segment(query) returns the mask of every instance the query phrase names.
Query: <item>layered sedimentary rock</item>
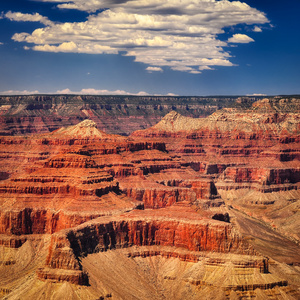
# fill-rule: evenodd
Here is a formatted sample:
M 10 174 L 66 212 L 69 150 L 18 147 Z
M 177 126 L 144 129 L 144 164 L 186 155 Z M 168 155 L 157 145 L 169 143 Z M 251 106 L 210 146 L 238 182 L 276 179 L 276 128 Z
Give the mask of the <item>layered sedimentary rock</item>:
M 149 246 L 158 245 L 164 247 L 173 247 L 177 249 L 186 249 L 190 251 L 208 251 L 224 253 L 234 253 L 246 255 L 254 255 L 258 253 L 233 229 L 231 224 L 213 220 L 210 220 L 206 217 L 202 217 L 193 210 L 185 207 L 175 207 L 159 210 L 153 217 L 153 212 L 149 210 L 134 212 L 114 218 L 99 218 L 69 230 L 59 232 L 53 235 L 45 269 L 39 271 L 38 276 L 43 279 L 47 279 L 50 273 L 52 273 L 52 277 L 57 276 L 57 280 L 61 281 L 61 270 L 63 275 L 66 269 L 70 271 L 75 270 L 77 274 L 81 267 L 76 258 L 101 251 L 105 251 L 113 249 L 126 248 L 134 246 Z M 84 277 L 78 277 L 78 284 L 83 284 L 80 280 Z M 69 280 L 73 282 L 74 278 L 72 276 Z
M 300 138 L 299 113 L 283 113 L 271 111 L 267 112 L 263 111 L 250 110 L 246 112 L 236 109 L 224 109 L 204 119 L 195 119 L 182 116 L 173 110 L 156 125 L 146 130 L 134 132 L 132 136 L 137 136 L 165 141 L 168 150 L 175 155 L 179 155 L 188 162 L 191 167 L 206 174 L 219 174 L 225 172 L 224 178 L 230 179 L 229 172 L 237 172 L 241 174 L 234 177 L 244 177 L 246 172 L 249 176 L 244 181 L 252 182 L 250 173 L 257 173 L 258 177 L 265 176 L 266 184 L 295 183 L 299 181 L 298 175 L 299 147 Z M 237 165 L 243 168 L 236 167 Z
M 95 122 L 86 120 L 76 125 L 29 137 L 0 137 L 1 174 L 0 189 L 0 292 L 7 297 L 25 299 L 39 298 L 42 292 L 47 298 L 96 299 L 114 298 L 119 299 L 184 299 L 199 299 L 199 295 L 207 294 L 210 300 L 217 296 L 224 299 L 251 298 L 273 299 L 279 296 L 292 299 L 299 297 L 300 276 L 297 267 L 300 263 L 299 250 L 299 117 L 297 113 L 276 110 L 273 102 L 264 101 L 254 104 L 251 111 L 224 110 L 204 119 L 191 119 L 172 112 L 154 127 L 134 133 L 129 137 L 111 135 L 99 130 Z
M 74 125 L 86 119 L 90 119 L 97 123 L 99 129 L 103 130 L 109 133 L 127 135 L 137 130 L 147 128 L 154 125 L 161 120 L 163 116 L 173 109 L 187 116 L 202 117 L 209 115 L 221 107 L 235 103 L 236 97 L 226 98 L 190 97 L 152 96 L 97 96 L 75 95 L 29 95 L 27 96 L 0 96 L 0 135 L 19 135 L 51 132 L 64 126 L 69 126 Z
M 300 185 L 300 169 L 296 163 L 294 167 L 286 168 L 255 167 L 245 167 L 241 166 L 237 167 L 229 167 L 225 170 L 217 184 L 218 190 L 225 189 L 225 190 L 234 189 L 241 189 L 239 188 L 251 189 L 263 192 L 263 193 L 279 191 L 295 190 L 299 189 Z

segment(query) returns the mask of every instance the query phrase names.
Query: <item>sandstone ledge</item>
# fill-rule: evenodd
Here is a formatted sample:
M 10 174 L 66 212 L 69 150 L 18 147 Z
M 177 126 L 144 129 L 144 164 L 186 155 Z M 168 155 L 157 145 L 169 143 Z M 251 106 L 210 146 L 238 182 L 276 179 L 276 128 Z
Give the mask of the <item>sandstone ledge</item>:
M 87 285 L 88 283 L 88 279 L 87 275 L 83 272 L 79 270 L 74 270 L 54 269 L 45 267 L 45 268 L 38 269 L 36 273 L 37 273 L 39 279 L 44 280 L 46 280 L 54 282 L 64 282 L 66 281 L 74 284 L 83 285 Z

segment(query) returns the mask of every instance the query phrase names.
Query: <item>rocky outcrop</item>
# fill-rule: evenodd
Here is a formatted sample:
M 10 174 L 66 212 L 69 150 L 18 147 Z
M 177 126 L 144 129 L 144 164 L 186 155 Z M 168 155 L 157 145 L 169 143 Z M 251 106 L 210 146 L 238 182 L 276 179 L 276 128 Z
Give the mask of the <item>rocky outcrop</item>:
M 234 233 L 230 224 L 222 223 L 222 224 L 200 221 L 192 223 L 179 220 L 166 220 L 153 218 L 146 220 L 142 219 L 136 220 L 126 220 L 119 222 L 113 221 L 85 227 L 75 232 L 70 232 L 68 236 L 75 253 L 79 254 L 84 253 L 94 253 L 95 251 L 101 251 L 109 249 L 128 247 L 133 245 L 142 246 L 152 245 L 171 246 L 178 248 L 184 248 L 193 251 L 235 252 L 243 254 L 255 254 L 255 251 L 240 237 Z M 91 237 L 93 237 L 93 241 L 91 243 Z
M 21 135 L 51 132 L 60 128 L 74 125 L 86 119 L 90 119 L 97 123 L 98 128 L 109 133 L 127 135 L 137 130 L 147 128 L 154 125 L 161 120 L 162 117 L 171 110 L 175 109 L 182 114 L 195 117 L 206 116 L 212 113 L 221 107 L 234 103 L 235 98 L 218 98 L 155 96 L 108 96 L 64 95 L 30 95 L 28 96 L 0 96 L 0 135 Z
M 173 178 L 169 175 L 160 177 L 159 175 L 156 176 L 148 176 L 148 178 L 155 179 L 155 183 L 149 180 L 140 180 L 135 177 L 131 178 L 129 177 L 120 183 L 120 189 L 129 197 L 135 200 L 144 202 L 144 208 L 161 208 L 181 202 L 193 203 L 198 199 L 219 199 L 220 197 L 212 180 L 208 178 L 204 178 L 196 180 L 186 179 L 182 178 L 178 179 Z M 165 170 L 164 174 L 166 175 L 170 170 Z M 173 170 L 170 172 L 174 172 L 174 168 Z
M 52 211 L 48 209 L 39 209 L 25 208 L 25 209 L 13 211 L 1 211 L 0 218 L 0 230 L 1 234 L 15 235 L 36 234 L 51 234 L 60 230 L 67 228 L 73 227 L 99 216 L 99 213 L 84 216 L 80 216 L 78 213 L 68 214 L 62 212 Z M 10 241 L 3 240 L 3 245 L 8 245 L 11 247 L 17 247 L 23 243 L 22 241 L 17 238 L 14 238 Z
M 57 283 L 58 282 L 68 282 L 73 284 L 82 285 L 88 285 L 88 275 L 83 272 L 79 270 L 65 270 L 59 269 L 61 270 L 57 271 L 51 268 L 42 268 L 37 271 L 37 275 L 39 279 Z
M 0 234 L 0 246 L 2 246 L 15 249 L 21 247 L 27 240 L 26 236 L 8 235 Z
M 157 124 L 150 128 L 143 131 L 137 131 L 133 135 L 152 136 L 186 136 L 191 137 L 216 139 L 224 137 L 234 139 L 240 139 L 257 140 L 263 137 L 268 140 L 276 138 L 277 140 L 285 141 L 280 138 L 290 134 L 295 134 L 299 133 L 299 113 L 282 114 L 276 113 L 259 113 L 251 111 L 245 113 L 234 109 L 224 109 L 223 111 L 219 111 L 206 118 L 199 119 L 182 116 L 178 112 L 173 111 L 168 114 Z M 297 136 L 295 141 L 299 141 L 299 136 Z M 187 135 L 188 131 L 192 134 Z
M 241 182 L 246 182 L 251 183 L 255 182 L 263 184 L 263 183 L 268 184 L 276 184 L 291 183 L 295 183 L 300 181 L 300 168 L 291 168 L 293 169 L 287 168 L 279 168 L 273 169 L 269 168 L 249 167 L 228 167 L 224 173 L 224 179 L 231 180 L 236 183 Z
M 96 291 L 101 285 L 101 295 L 112 295 L 97 280 L 107 282 L 97 272 L 93 275 L 94 266 L 84 264 L 91 256 L 102 253 L 108 257 L 114 252 L 124 249 L 126 264 L 132 260 L 143 266 L 142 259 L 149 259 L 156 270 L 156 261 L 163 259 L 178 260 L 196 267 L 197 271 L 180 276 L 180 286 L 184 281 L 197 294 L 201 288 L 221 288 L 224 295 L 232 292 L 241 293 L 255 289 L 268 290 L 288 285 L 287 281 L 270 276 L 269 260 L 259 254 L 266 252 L 292 264 L 298 262 L 297 242 L 298 191 L 300 179 L 298 155 L 299 151 L 299 120 L 297 114 L 270 112 L 261 107 L 254 111 L 245 113 L 234 110 L 221 111 L 206 119 L 190 119 L 173 112 L 167 116 L 156 126 L 128 137 L 112 135 L 98 129 L 94 120 L 86 120 L 76 125 L 29 137 L 0 137 L 1 176 L 0 189 L 0 246 L 14 253 L 23 250 L 29 240 L 36 245 L 36 240 L 49 234 L 47 246 L 35 246 L 35 250 L 43 248 L 45 259 L 32 267 L 40 280 L 81 285 L 83 290 L 91 284 Z M 288 250 L 281 248 L 277 252 L 273 251 L 275 235 L 279 241 L 288 241 Z M 2 259 L 7 266 L 11 261 L 18 269 L 19 261 L 5 254 Z M 169 269 L 161 280 L 175 280 Z M 246 271 L 249 280 L 236 275 Z M 261 220 L 252 229 L 252 218 Z M 13 291 L 15 287 L 0 285 L 1 288 Z M 209 272 L 213 272 L 216 280 L 208 279 Z M 241 209 L 246 213 L 240 215 L 235 212 Z M 222 281 L 224 273 L 229 275 Z M 153 290 L 161 291 L 157 286 Z
M 221 174 L 217 183 L 219 188 L 227 189 L 234 188 L 252 188 L 262 190 L 267 192 L 294 189 L 298 189 L 299 175 L 299 146 L 300 140 L 299 113 L 280 113 L 274 110 L 268 111 L 255 110 L 255 105 L 253 109 L 246 112 L 235 109 L 219 111 L 204 119 L 196 119 L 185 117 L 174 111 L 165 116 L 158 124 L 146 130 L 136 132 L 132 135 L 159 140 L 164 140 L 170 153 L 183 157 L 191 168 L 204 174 Z M 282 166 L 282 162 L 291 162 L 285 166 Z
M 140 247 L 131 247 L 127 249 L 127 255 L 132 258 L 139 257 L 146 257 L 159 256 L 169 258 L 178 258 L 183 261 L 197 263 L 205 258 L 207 265 L 214 266 L 223 266 L 230 263 L 234 266 L 242 268 L 249 268 L 258 269 L 262 273 L 269 273 L 269 260 L 265 257 L 259 256 L 232 254 L 228 255 L 228 254 L 213 252 L 188 251 L 181 249 L 175 249 L 171 247 L 147 246 L 142 246 Z
M 185 249 L 191 251 L 210 251 L 224 253 L 235 253 L 251 255 L 256 255 L 255 250 L 232 228 L 231 224 L 207 219 L 199 219 L 199 215 L 192 210 L 187 210 L 184 208 L 174 208 L 167 210 L 162 210 L 155 216 L 151 216 L 151 210 L 136 212 L 131 213 L 125 216 L 113 218 L 101 218 L 91 221 L 69 230 L 62 231 L 56 234 L 52 235 L 51 245 L 46 263 L 46 268 L 38 271 L 38 277 L 45 279 L 49 278 L 53 280 L 56 275 L 57 281 L 64 277 L 66 281 L 74 282 L 74 275 L 69 279 L 65 278 L 65 270 L 75 270 L 77 275 L 82 268 L 77 258 L 101 251 L 138 246 L 150 246 L 154 245 L 162 247 L 174 247 L 174 249 Z M 180 257 L 189 261 L 192 257 L 196 258 L 197 254 L 190 253 Z M 78 277 L 78 284 L 82 284 L 81 277 Z M 185 217 L 187 212 L 190 217 Z M 160 255 L 164 253 L 163 250 Z
M 245 152 L 244 154 L 251 154 L 252 148 L 261 147 L 263 144 L 269 147 L 278 144 L 299 143 L 300 139 L 299 134 L 299 113 L 287 113 L 283 114 L 277 113 L 262 113 L 251 111 L 245 112 L 232 109 L 225 109 L 215 113 L 204 119 L 198 119 L 186 117 L 181 115 L 177 112 L 173 111 L 166 115 L 159 123 L 152 127 L 142 131 L 138 131 L 133 134 L 135 136 L 152 137 L 170 137 L 185 138 L 189 140 L 201 139 L 201 144 L 194 144 L 194 146 L 198 145 L 199 149 L 195 149 L 195 153 L 202 153 L 201 147 L 217 144 L 221 145 L 220 142 L 227 141 L 222 147 L 220 154 L 231 154 L 224 147 L 234 147 L 233 141 L 236 141 L 237 145 L 245 146 L 246 141 L 249 153 Z
M 294 189 L 297 190 L 300 186 L 299 184 L 300 180 L 300 168 L 278 168 L 248 167 L 228 167 L 224 172 L 217 184 L 218 189 L 223 189 L 227 190 L 234 189 L 252 189 L 263 192 L 282 191 L 290 190 Z

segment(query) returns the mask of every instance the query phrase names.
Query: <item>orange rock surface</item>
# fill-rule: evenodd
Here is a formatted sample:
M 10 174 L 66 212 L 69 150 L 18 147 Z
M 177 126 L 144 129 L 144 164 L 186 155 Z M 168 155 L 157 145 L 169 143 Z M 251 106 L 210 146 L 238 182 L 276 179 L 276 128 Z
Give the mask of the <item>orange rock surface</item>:
M 120 262 L 131 260 L 141 266 L 140 259 L 151 260 L 158 256 L 162 259 L 175 259 L 178 269 L 180 264 L 197 264 L 209 255 L 217 255 L 202 262 L 203 266 L 214 266 L 215 282 L 207 277 L 207 269 L 203 267 L 194 270 L 189 277 L 178 279 L 178 288 L 187 281 L 196 296 L 204 286 L 222 291 L 224 297 L 237 292 L 241 297 L 246 297 L 244 291 L 248 289 L 253 297 L 257 294 L 274 295 L 272 289 L 279 289 L 289 297 L 298 296 L 295 286 L 300 286 L 300 281 L 289 275 L 289 271 L 279 271 L 283 263 L 295 266 L 300 265 L 299 248 L 299 189 L 300 183 L 299 142 L 299 116 L 295 114 L 242 113 L 234 111 L 222 111 L 204 119 L 194 119 L 183 117 L 173 111 L 154 127 L 134 133 L 129 137 L 110 135 L 98 130 L 94 121 L 86 120 L 76 125 L 49 133 L 25 137 L 0 137 L 1 174 L 0 189 L 0 257 L 6 266 L 13 265 L 20 269 L 18 258 L 31 245 L 33 253 L 42 249 L 39 259 L 30 262 L 18 274 L 24 278 L 24 285 L 30 285 L 28 279 L 34 276 L 45 283 L 52 282 L 53 286 L 64 283 L 83 286 L 86 299 L 96 299 L 97 292 L 122 298 L 117 290 L 102 277 L 100 269 L 88 259 L 93 255 L 107 253 L 108 262 L 110 255 L 119 255 Z M 18 275 L 1 275 L 0 293 L 22 296 L 21 292 L 17 295 Z M 233 280 L 239 269 L 252 274 L 251 285 L 239 277 Z M 229 271 L 223 285 L 218 284 L 220 269 Z M 174 296 L 170 291 L 163 296 L 170 300 Z M 274 246 L 279 243 L 288 245 L 288 249 Z M 130 278 L 139 270 L 132 266 Z M 278 277 L 259 275 L 274 272 Z M 145 292 L 152 289 L 151 284 L 144 286 Z M 299 270 L 293 267 L 292 273 L 300 275 Z M 160 267 L 151 265 L 151 272 Z M 157 294 L 155 300 L 163 294 Z

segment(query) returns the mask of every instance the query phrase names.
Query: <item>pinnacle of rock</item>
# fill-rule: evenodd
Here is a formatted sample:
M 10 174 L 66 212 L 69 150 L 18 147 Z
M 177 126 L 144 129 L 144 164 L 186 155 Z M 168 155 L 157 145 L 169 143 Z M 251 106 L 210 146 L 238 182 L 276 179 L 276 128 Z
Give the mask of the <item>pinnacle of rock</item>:
M 177 120 L 179 118 L 183 116 L 181 115 L 177 112 L 173 110 L 171 112 L 166 115 L 165 116 L 163 119 L 164 120 L 167 122 L 173 122 Z

